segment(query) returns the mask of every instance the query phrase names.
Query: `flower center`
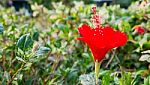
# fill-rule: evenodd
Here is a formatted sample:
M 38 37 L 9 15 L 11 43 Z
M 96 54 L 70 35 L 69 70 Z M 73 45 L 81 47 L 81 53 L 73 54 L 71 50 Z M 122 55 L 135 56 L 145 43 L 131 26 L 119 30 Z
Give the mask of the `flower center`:
M 92 20 L 94 27 L 95 28 L 99 28 L 100 24 L 100 21 L 99 16 L 96 11 L 96 7 L 94 7 L 96 6 L 92 7 L 93 17 L 92 15 Z

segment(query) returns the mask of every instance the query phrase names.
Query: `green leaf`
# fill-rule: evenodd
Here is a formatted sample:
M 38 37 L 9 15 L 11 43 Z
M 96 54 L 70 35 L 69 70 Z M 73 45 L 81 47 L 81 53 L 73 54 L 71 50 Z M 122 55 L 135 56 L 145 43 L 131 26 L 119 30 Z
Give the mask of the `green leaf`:
M 16 45 L 18 45 L 16 46 L 22 50 L 29 49 L 27 48 L 32 47 L 33 43 L 33 41 L 30 35 L 28 34 L 24 34 L 26 35 L 21 36 L 18 40 Z
M 68 16 L 65 20 L 67 21 L 72 20 L 75 18 L 71 16 Z
M 25 64 L 24 70 L 29 70 L 32 65 L 33 64 L 29 62 Z
M 110 85 L 111 78 L 110 75 L 112 73 L 108 72 L 104 74 L 102 78 L 102 85 Z
M 4 74 L 3 79 L 4 77 L 7 81 L 10 80 L 11 77 L 10 76 L 9 72 L 5 71 L 4 70 Z
M 119 29 L 129 34 L 130 34 L 131 27 L 129 23 L 126 21 L 121 21 L 123 22 L 119 24 Z
M 120 80 L 120 85 L 131 85 L 132 81 L 131 74 L 130 72 L 127 73 L 123 72 Z
M 24 55 L 24 51 L 18 48 L 18 54 L 22 56 Z
M 34 32 L 33 36 L 33 40 L 39 41 L 38 40 L 39 36 L 39 32 Z
M 150 85 L 150 76 L 146 77 L 148 78 L 144 78 L 144 85 Z
M 19 85 L 17 81 L 12 81 L 12 84 L 15 85 Z
M 4 29 L 3 25 L 1 23 L 0 25 L 0 34 L 3 33 Z
M 144 43 L 142 48 L 145 50 L 146 50 L 150 49 L 150 42 L 149 41 Z
M 139 84 L 141 80 L 141 77 L 138 73 L 132 81 L 131 85 L 139 85 Z
M 61 46 L 61 39 L 57 39 L 59 40 L 56 40 L 55 44 L 54 42 L 55 47 L 60 48 Z
M 143 47 L 145 43 L 146 45 L 148 42 L 147 43 L 149 34 L 147 32 L 146 35 L 145 33 L 143 37 L 139 42 L 139 44 L 141 48 L 145 48 Z
M 26 82 L 25 80 L 25 85 L 32 85 L 32 80 L 33 82 L 34 78 L 29 78 Z
M 37 57 L 38 56 L 42 55 L 48 52 L 49 50 L 50 52 L 50 48 L 41 46 L 42 47 L 39 47 L 36 53 Z
M 58 77 L 54 78 L 48 81 L 46 85 L 53 85 L 57 78 Z
M 16 76 L 17 80 L 22 80 L 23 78 L 23 74 L 18 73 Z

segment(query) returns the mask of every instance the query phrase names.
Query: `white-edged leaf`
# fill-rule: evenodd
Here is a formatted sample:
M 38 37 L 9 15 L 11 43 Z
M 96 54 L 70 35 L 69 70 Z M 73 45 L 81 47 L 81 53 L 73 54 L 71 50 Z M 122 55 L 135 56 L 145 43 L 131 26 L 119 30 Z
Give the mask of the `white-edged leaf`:
M 25 64 L 25 66 L 24 70 L 26 70 L 30 69 L 30 68 L 32 65 L 33 64 L 29 62 Z
M 150 53 L 150 50 L 145 50 L 147 51 L 143 51 L 142 53 Z
M 79 79 L 82 85 L 95 85 L 95 78 L 93 74 L 82 74 L 84 75 L 80 75 Z
M 48 52 L 49 50 L 50 52 L 50 48 L 46 47 L 40 46 L 37 51 L 36 54 L 38 56 L 42 55 Z
M 22 50 L 26 49 L 30 47 L 32 47 L 33 43 L 33 40 L 29 34 L 24 34 L 26 35 L 22 35 L 18 40 L 16 46 L 17 44 L 17 48 L 18 47 Z
M 150 55 L 146 54 L 144 55 L 142 55 L 139 60 L 140 61 L 146 61 L 150 63 Z
M 22 62 L 26 63 L 25 60 L 17 56 L 16 59 Z
M 18 49 L 18 53 L 21 55 L 24 55 L 23 49 L 22 51 L 19 47 Z

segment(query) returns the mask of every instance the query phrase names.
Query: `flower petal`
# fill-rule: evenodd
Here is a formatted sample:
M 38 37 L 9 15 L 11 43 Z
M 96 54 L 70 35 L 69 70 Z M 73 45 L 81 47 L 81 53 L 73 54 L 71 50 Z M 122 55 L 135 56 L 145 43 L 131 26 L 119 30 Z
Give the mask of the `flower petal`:
M 92 53 L 94 57 L 95 62 L 97 59 L 98 61 L 99 63 L 105 56 L 105 54 L 110 50 L 103 48 L 99 49 L 94 47 L 92 48 L 91 49 Z
M 114 47 L 122 46 L 126 44 L 127 40 L 127 35 L 126 34 L 119 31 L 117 31 L 116 30 L 115 35 L 114 37 L 116 46 Z
M 79 28 L 78 29 L 79 33 L 83 36 L 81 37 L 85 37 L 90 36 L 91 32 L 91 30 L 90 26 L 89 26 L 85 24 L 84 24 Z

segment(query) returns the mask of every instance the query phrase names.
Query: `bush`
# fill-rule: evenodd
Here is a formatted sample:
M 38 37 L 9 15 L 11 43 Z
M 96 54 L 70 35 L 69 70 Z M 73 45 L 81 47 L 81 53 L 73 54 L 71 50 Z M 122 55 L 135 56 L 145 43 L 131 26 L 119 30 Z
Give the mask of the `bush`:
M 92 56 L 90 51 L 88 47 L 77 39 L 79 36 L 77 29 L 82 23 L 92 24 L 90 20 L 91 16 L 91 9 L 92 5 L 86 5 L 81 2 L 75 2 L 75 6 L 71 8 L 60 3 L 53 3 L 53 9 L 51 10 L 46 9 L 44 6 L 35 4 L 32 5 L 33 13 L 33 17 L 28 16 L 24 15 L 25 13 L 23 9 L 18 13 L 15 12 L 13 8 L 5 9 L 7 8 L 0 7 L 0 23 L 1 21 L 0 30 L 0 42 L 1 40 L 0 49 L 0 80 L 1 84 L 16 84 L 39 85 L 43 85 L 47 84 L 49 85 L 54 84 L 69 85 L 84 84 L 84 82 L 88 83 L 89 79 L 93 80 L 93 72 L 94 66 Z M 122 9 L 119 5 L 109 6 L 105 6 L 98 8 L 98 10 L 102 18 L 103 25 L 110 25 L 114 28 L 124 32 L 128 35 L 128 42 L 124 47 L 120 47 L 112 50 L 107 54 L 102 64 L 100 72 L 100 77 L 102 85 L 119 85 L 136 85 L 140 84 L 149 85 L 149 63 L 150 35 L 150 6 L 148 5 L 146 6 L 138 5 L 138 3 L 134 3 L 127 9 Z M 136 27 L 137 25 L 141 27 L 145 30 L 143 34 L 138 34 L 136 31 Z

